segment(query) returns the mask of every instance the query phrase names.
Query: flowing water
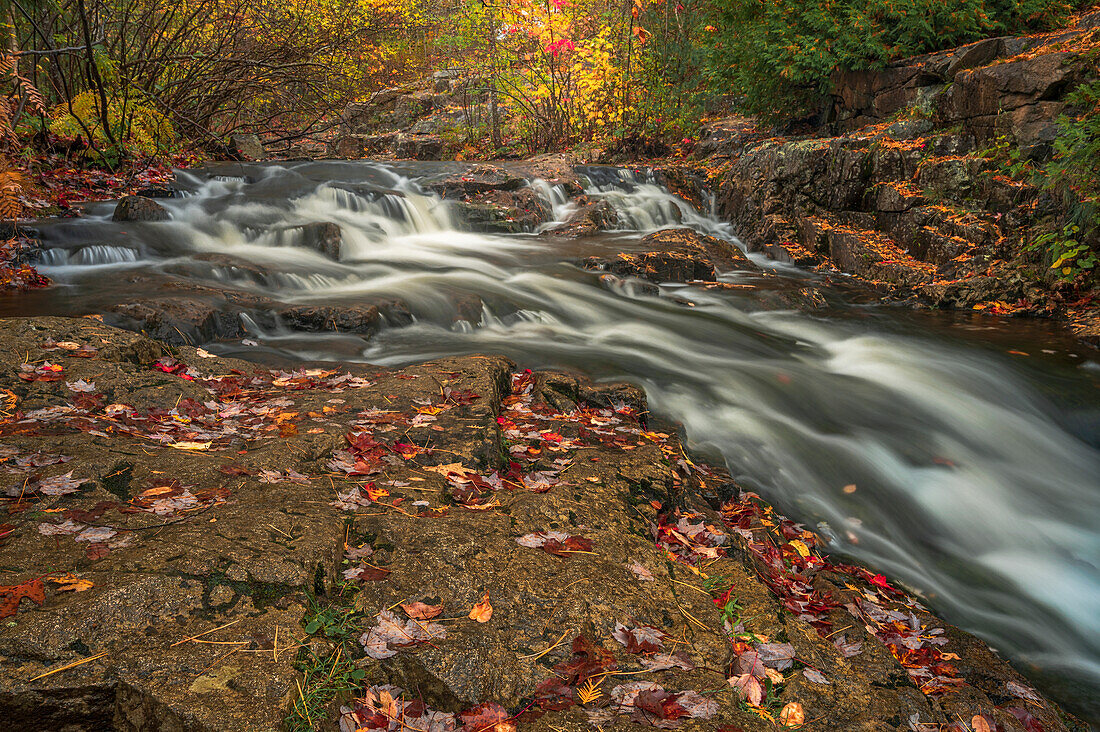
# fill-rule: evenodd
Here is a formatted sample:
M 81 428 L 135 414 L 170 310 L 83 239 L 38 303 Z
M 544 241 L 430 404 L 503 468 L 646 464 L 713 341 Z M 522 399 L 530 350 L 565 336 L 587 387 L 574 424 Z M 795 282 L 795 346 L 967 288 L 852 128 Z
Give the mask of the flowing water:
M 920 593 L 949 620 L 985 638 L 1046 691 L 1093 722 L 1100 715 L 1100 363 L 1066 337 L 1043 324 L 918 312 L 883 306 L 855 285 L 757 259 L 766 273 L 726 271 L 721 288 L 666 284 L 659 291 L 585 272 L 568 261 L 586 254 L 631 250 L 645 232 L 678 223 L 733 241 L 730 226 L 691 208 L 643 175 L 609 169 L 589 169 L 590 193 L 614 204 L 623 230 L 577 243 L 532 234 L 494 235 L 456 232 L 450 205 L 421 186 L 459 168 L 453 164 L 294 163 L 179 173 L 184 196 L 164 202 L 172 220 L 153 224 L 114 224 L 111 204 L 93 205 L 81 220 L 41 222 L 44 270 L 59 286 L 10 300 L 4 315 L 102 313 L 119 300 L 156 292 L 168 278 L 263 295 L 288 303 L 351 304 L 401 299 L 409 310 L 372 337 L 306 334 L 247 320 L 248 339 L 206 345 L 213 351 L 263 360 L 326 359 L 400 365 L 447 355 L 501 352 L 527 367 L 565 367 L 605 380 L 628 380 L 645 387 L 655 412 L 683 424 L 689 442 L 794 517 L 822 530 L 836 551 L 867 563 Z M 302 246 L 299 223 L 339 223 L 344 245 L 338 262 Z M 806 287 L 817 288 L 829 305 L 800 312 L 791 296 Z M 559 189 L 535 182 L 560 219 L 573 208 Z

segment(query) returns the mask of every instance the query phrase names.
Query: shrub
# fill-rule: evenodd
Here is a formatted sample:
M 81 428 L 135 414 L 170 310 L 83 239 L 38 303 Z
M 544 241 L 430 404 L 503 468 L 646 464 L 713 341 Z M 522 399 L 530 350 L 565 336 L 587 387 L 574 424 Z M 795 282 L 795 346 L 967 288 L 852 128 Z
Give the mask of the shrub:
M 175 135 L 173 127 L 166 117 L 155 110 L 132 101 L 125 105 L 121 99 L 114 98 L 108 102 L 106 118 L 114 139 L 125 149 L 116 153 L 126 152 L 153 155 L 165 150 L 174 139 Z M 102 154 L 106 154 L 110 145 L 108 136 L 103 128 L 97 95 L 89 91 L 77 95 L 72 101 L 71 107 L 59 104 L 53 115 L 49 130 L 56 135 L 69 138 L 84 137 L 90 132 L 95 146 Z

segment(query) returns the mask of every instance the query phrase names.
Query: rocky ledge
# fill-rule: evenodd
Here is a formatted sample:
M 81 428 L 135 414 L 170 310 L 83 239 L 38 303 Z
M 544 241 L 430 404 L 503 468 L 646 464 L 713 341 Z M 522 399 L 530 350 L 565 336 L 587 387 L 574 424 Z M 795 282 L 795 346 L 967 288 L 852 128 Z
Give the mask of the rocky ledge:
M 368 367 L 274 370 L 160 342 L 87 319 L 31 318 L 0 321 L 4 410 L 0 420 L 3 582 L 0 592 L 0 715 L 12 729 L 237 730 L 299 729 L 476 731 L 618 729 L 773 730 L 777 725 L 818 730 L 1068 730 L 1074 724 L 981 642 L 943 622 L 887 578 L 828 557 L 817 534 L 787 519 L 718 470 L 690 458 L 671 429 L 648 417 L 642 393 L 626 385 L 591 385 L 565 373 L 519 371 L 502 358 L 472 355 L 387 372 Z
M 752 119 L 728 118 L 709 124 L 693 154 L 703 164 L 671 165 L 665 170 L 668 181 L 690 197 L 706 187 L 715 192 L 717 213 L 733 222 L 748 247 L 778 260 L 849 273 L 882 285 L 892 296 L 935 307 L 975 309 L 1002 315 L 1038 315 L 1063 317 L 1081 339 L 1100 344 L 1100 306 L 1095 269 L 1070 283 L 1051 269 L 1052 257 L 1031 245 L 1044 235 L 1057 234 L 1072 216 L 1062 200 L 1017 171 L 1024 162 L 1040 167 L 1050 158 L 1059 115 L 1068 110 L 1066 95 L 1096 75 L 1095 54 L 1100 45 L 1100 12 L 1081 16 L 1072 27 L 1050 34 L 990 39 L 939 53 L 898 61 L 882 71 L 836 73 L 832 106 L 811 134 L 783 137 L 759 128 Z

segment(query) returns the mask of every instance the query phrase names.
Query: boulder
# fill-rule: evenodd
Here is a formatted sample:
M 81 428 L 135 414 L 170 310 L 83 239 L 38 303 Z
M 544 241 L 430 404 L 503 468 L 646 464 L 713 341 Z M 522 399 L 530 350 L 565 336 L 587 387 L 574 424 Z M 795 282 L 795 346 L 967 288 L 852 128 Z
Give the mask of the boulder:
M 335 157 L 345 159 L 357 159 L 370 156 L 381 156 L 391 152 L 398 139 L 398 133 L 384 133 L 380 134 L 347 134 L 339 136 L 328 144 L 328 153 Z
M 235 338 L 241 335 L 240 319 L 236 314 L 224 312 L 216 301 L 196 296 L 191 297 L 149 298 L 120 303 L 114 306 L 110 311 L 122 319 L 115 321 L 137 329 L 145 334 L 173 345 L 189 345 L 207 342 L 219 338 Z
M 550 153 L 534 156 L 513 167 L 518 172 L 530 179 L 541 179 L 554 186 L 561 185 L 569 195 L 577 195 L 584 192 L 585 186 L 581 178 L 575 170 L 575 166 L 579 164 L 580 160 L 574 153 Z
M 532 231 L 550 218 L 551 210 L 534 189 L 527 187 L 516 190 L 491 190 L 469 197 L 465 200 L 454 200 L 449 203 L 459 227 L 470 231 L 504 233 L 514 233 Z
M 376 107 L 390 107 L 394 106 L 398 99 L 402 98 L 405 94 L 405 90 L 398 88 L 387 88 L 374 92 L 369 98 L 369 105 Z
M 446 198 L 463 200 L 492 191 L 516 191 L 528 185 L 527 179 L 502 167 L 488 164 L 478 164 L 435 182 L 430 182 L 425 185 Z
M 126 196 L 119 201 L 112 216 L 112 220 L 118 222 L 158 222 L 167 220 L 171 217 L 165 208 L 150 198 L 142 196 Z
M 239 157 L 246 160 L 261 160 L 266 158 L 266 153 L 263 145 L 258 135 L 254 134 L 238 134 L 230 136 L 230 149 Z
M 441 160 L 445 143 L 442 138 L 434 135 L 412 135 L 401 134 L 396 137 L 393 148 L 394 155 L 401 159 L 428 160 Z
M 143 188 L 134 191 L 134 195 L 152 199 L 161 198 L 169 199 L 178 197 L 180 194 L 179 190 L 166 186 L 152 186 Z

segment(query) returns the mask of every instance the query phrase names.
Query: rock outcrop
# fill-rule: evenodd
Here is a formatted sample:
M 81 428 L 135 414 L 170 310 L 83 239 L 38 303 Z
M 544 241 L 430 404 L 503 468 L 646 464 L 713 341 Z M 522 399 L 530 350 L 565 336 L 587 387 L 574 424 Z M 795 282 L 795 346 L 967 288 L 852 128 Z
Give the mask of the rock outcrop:
M 525 730 L 579 729 L 616 722 L 625 729 L 773 731 L 775 725 L 738 704 L 743 694 L 774 716 L 807 720 L 813 729 L 876 732 L 975 720 L 1009 732 L 1069 730 L 1059 710 L 978 640 L 942 622 L 882 576 L 822 558 L 822 540 L 737 487 L 726 473 L 688 459 L 672 430 L 648 420 L 643 395 L 629 385 L 591 385 L 565 373 L 518 371 L 504 359 L 480 356 L 448 359 L 388 372 L 371 368 L 270 370 L 78 319 L 35 318 L 0 321 L 1 386 L 9 396 L 0 423 L 5 468 L 0 497 L 15 518 L 0 533 L 4 578 L 0 599 L 0 715 L 12 729 L 272 730 L 305 723 L 314 728 L 384 729 L 397 717 L 414 729 L 471 730 L 489 720 Z
M 815 136 L 784 138 L 766 134 L 747 119 L 726 119 L 708 127 L 694 154 L 711 162 L 709 186 L 715 190 L 718 213 L 733 222 L 746 246 L 781 261 L 840 270 L 883 285 L 897 298 L 915 297 L 927 305 L 985 309 L 998 313 L 1063 314 L 1083 339 L 1100 339 L 1097 307 L 1065 311 L 1064 300 L 1081 300 L 1050 273 L 1050 256 L 1023 256 L 1038 236 L 1058 230 L 1068 216 L 1060 201 L 1013 172 L 1001 150 L 1018 150 L 1019 159 L 1040 163 L 1049 158 L 1058 115 L 1066 108 L 1065 96 L 1095 71 L 1089 51 L 1100 47 L 1100 13 L 1092 13 L 1066 31 L 1023 38 L 991 39 L 950 51 L 899 61 L 883 70 L 836 73 L 831 122 Z M 673 166 L 672 177 L 691 183 L 690 166 Z

